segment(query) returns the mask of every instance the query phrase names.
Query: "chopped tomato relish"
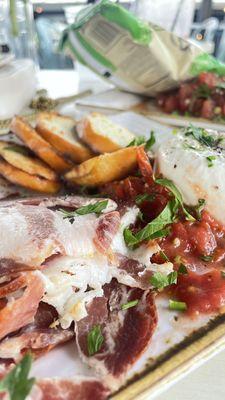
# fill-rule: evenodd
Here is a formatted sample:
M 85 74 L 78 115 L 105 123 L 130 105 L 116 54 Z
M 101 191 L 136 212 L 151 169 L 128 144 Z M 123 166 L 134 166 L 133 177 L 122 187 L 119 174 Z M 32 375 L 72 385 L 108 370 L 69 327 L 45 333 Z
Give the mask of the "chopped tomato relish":
M 195 315 L 199 313 L 206 313 L 218 311 L 221 307 L 225 305 L 225 279 L 221 273 L 225 267 L 225 227 L 218 222 L 203 209 L 201 220 L 187 221 L 184 214 L 182 212 L 178 214 L 178 220 L 170 225 L 171 230 L 168 236 L 164 238 L 157 239 L 163 252 L 174 265 L 174 269 L 178 271 L 181 264 L 185 265 L 188 273 L 184 275 L 178 274 L 177 284 L 171 285 L 169 289 L 172 298 L 185 302 L 187 305 L 187 312 L 191 315 Z M 143 148 L 138 152 L 139 176 L 129 177 L 122 181 L 109 184 L 103 188 L 103 193 L 107 193 L 116 200 L 135 201 L 138 195 L 143 194 L 149 194 L 149 198 L 145 199 L 138 205 L 144 217 L 144 221 L 138 223 L 136 228 L 151 221 L 161 213 L 171 197 L 171 193 L 166 188 L 155 183 L 153 178 L 152 167 L 149 162 Z M 150 261 L 160 263 L 165 261 L 159 253 L 156 253 Z

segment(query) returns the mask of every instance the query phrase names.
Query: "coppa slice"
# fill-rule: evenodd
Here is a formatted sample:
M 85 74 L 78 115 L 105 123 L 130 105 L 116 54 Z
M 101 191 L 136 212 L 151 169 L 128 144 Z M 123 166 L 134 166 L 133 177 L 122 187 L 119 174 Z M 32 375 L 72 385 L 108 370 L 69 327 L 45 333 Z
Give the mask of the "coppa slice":
M 57 180 L 57 176 L 55 172 L 51 169 L 43 162 L 37 158 L 30 155 L 28 149 L 23 146 L 8 142 L 0 141 L 0 154 L 8 163 L 17 168 L 32 175 L 36 175 L 40 176 L 49 180 L 53 180 L 53 181 Z
M 33 400 L 37 399 L 40 400 L 106 400 L 110 394 L 110 390 L 100 381 L 96 379 L 92 378 L 80 377 L 76 377 L 73 379 L 69 379 L 49 378 L 38 380 L 37 383 L 33 388 L 28 399 Z
M 38 115 L 36 128 L 38 132 L 41 136 L 62 154 L 70 157 L 74 162 L 79 163 L 84 161 L 92 157 L 93 153 L 87 147 L 80 143 L 77 137 L 75 127 L 75 122 L 72 118 L 60 115 L 56 113 L 51 113 L 43 112 Z
M 69 169 L 71 167 L 71 163 L 67 162 L 63 157 L 58 154 L 56 150 L 35 131 L 35 129 L 21 118 L 17 116 L 13 118 L 11 125 L 11 130 L 35 153 L 44 161 L 49 165 L 55 170 L 59 172 L 62 172 Z
M 32 175 L 17 168 L 5 161 L 0 158 L 0 174 L 4 176 L 4 178 L 13 183 L 21 186 L 27 189 L 30 189 L 39 192 L 44 193 L 55 194 L 60 190 L 61 186 L 59 182 L 46 179 L 36 175 Z
M 77 185 L 84 185 L 92 187 L 99 186 L 112 181 L 121 179 L 127 175 L 134 170 L 137 165 L 137 147 L 133 146 L 113 152 L 114 153 L 107 153 L 90 159 L 84 162 L 78 166 L 72 168 L 72 170 L 66 173 L 65 177 L 68 181 Z
M 171 139 L 161 144 L 156 153 L 157 164 L 160 172 L 166 177 L 171 179 L 181 192 L 185 203 L 189 205 L 196 205 L 199 199 L 206 199 L 206 208 L 212 216 L 222 223 L 225 223 L 225 139 L 224 133 L 218 133 L 214 131 L 206 130 L 199 128 L 190 127 L 185 130 L 178 133 Z
M 111 121 L 108 117 L 102 114 L 98 113 L 91 113 L 78 122 L 76 127 L 79 137 L 86 143 L 95 151 L 101 153 L 107 153 L 115 151 L 125 147 L 129 144 L 135 139 L 135 135 L 127 129 L 120 126 Z
M 123 375 L 137 360 L 141 355 L 149 343 L 155 329 L 157 322 L 157 315 L 154 300 L 154 295 L 148 292 L 144 292 L 139 289 L 132 289 L 113 280 L 110 284 L 104 286 L 104 297 L 100 298 L 95 298 L 87 307 L 88 316 L 76 323 L 75 328 L 77 344 L 81 356 L 84 361 L 97 370 L 98 374 L 102 375 L 108 386 L 115 389 L 119 386 L 120 380 Z M 102 338 L 102 345 L 91 356 L 88 342 L 88 336 L 95 326 L 99 327 Z M 122 307 L 132 301 L 136 301 L 136 305 L 126 309 Z

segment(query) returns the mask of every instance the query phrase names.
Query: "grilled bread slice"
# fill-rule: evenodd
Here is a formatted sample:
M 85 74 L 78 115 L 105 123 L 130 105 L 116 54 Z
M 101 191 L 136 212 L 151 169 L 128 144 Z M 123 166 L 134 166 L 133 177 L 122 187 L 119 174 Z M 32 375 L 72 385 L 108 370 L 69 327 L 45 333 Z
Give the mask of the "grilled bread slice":
M 33 157 L 29 154 L 29 150 L 25 147 L 17 144 L 1 141 L 0 142 L 0 156 L 6 161 L 13 166 L 22 170 L 23 171 L 28 173 L 32 175 L 37 175 L 41 177 L 45 178 L 49 180 L 56 181 L 57 179 L 57 174 L 46 164 L 42 161 L 37 158 L 38 157 Z
M 90 149 L 81 143 L 78 139 L 75 127 L 75 120 L 72 118 L 60 115 L 56 113 L 43 112 L 38 115 L 36 129 L 40 135 L 54 147 L 64 155 L 70 158 L 75 162 L 80 163 L 94 156 Z
M 82 141 L 86 143 L 95 151 L 101 153 L 109 152 L 113 152 L 120 149 L 125 147 L 135 139 L 135 135 L 125 128 L 117 124 L 112 121 L 106 116 L 99 113 L 91 113 L 78 122 L 76 127 L 78 135 Z
M 47 193 L 52 194 L 56 193 L 60 190 L 61 186 L 59 182 L 53 181 L 34 175 L 29 174 L 11 165 L 3 159 L 0 159 L 0 173 L 4 178 L 13 183 L 21 186 L 25 188 L 29 189 L 43 193 Z
M 51 167 L 56 171 L 61 172 L 65 171 L 71 168 L 71 164 L 66 160 L 46 141 L 37 133 L 35 129 L 21 118 L 17 116 L 13 118 L 11 125 L 11 129 L 27 146 L 29 148 Z
M 97 156 L 88 160 L 77 166 L 73 167 L 71 171 L 70 171 L 65 174 L 65 178 L 69 181 L 77 185 L 84 185 L 92 187 L 99 186 L 106 183 L 124 178 L 126 176 L 133 171 L 137 164 L 137 146 L 130 146 L 132 147 L 125 148 L 112 153 L 106 153 L 102 155 Z

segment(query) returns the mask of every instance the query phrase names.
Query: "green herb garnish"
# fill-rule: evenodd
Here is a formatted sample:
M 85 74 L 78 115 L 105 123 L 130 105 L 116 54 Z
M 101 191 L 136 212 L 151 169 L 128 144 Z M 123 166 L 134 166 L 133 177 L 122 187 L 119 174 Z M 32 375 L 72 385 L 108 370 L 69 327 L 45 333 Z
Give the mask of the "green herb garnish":
M 176 202 L 182 209 L 185 215 L 187 220 L 191 221 L 195 221 L 195 218 L 188 212 L 184 206 L 183 200 L 182 196 L 180 192 L 171 180 L 164 178 L 157 178 L 159 179 L 155 179 L 155 182 L 160 185 L 166 187 L 174 196 Z M 176 207 L 176 204 L 175 205 Z
M 91 356 L 98 352 L 101 348 L 104 341 L 104 338 L 101 332 L 101 328 L 100 325 L 95 325 L 89 332 L 87 336 L 87 342 L 88 352 L 89 356 Z
M 214 166 L 213 161 L 216 160 L 216 156 L 208 156 L 206 157 L 207 163 L 209 168 L 213 166 L 213 164 Z
M 216 138 L 212 135 L 209 134 L 205 129 L 201 128 L 193 127 L 195 126 L 191 125 L 184 131 L 185 136 L 191 136 L 196 140 L 202 145 L 215 149 L 219 146 L 220 143 L 223 139 L 223 137 Z
M 35 381 L 35 378 L 28 378 L 32 362 L 32 358 L 30 354 L 26 354 L 20 362 L 0 381 L 0 392 L 5 392 L 5 391 L 9 394 L 10 400 L 25 400 L 27 396 L 30 392 L 33 385 Z
M 150 150 L 153 145 L 154 145 L 156 141 L 154 133 L 154 131 L 151 131 L 150 134 L 150 138 L 146 141 L 145 150 L 148 151 Z
M 198 200 L 198 204 L 195 208 L 195 210 L 197 215 L 197 219 L 200 220 L 201 220 L 201 215 L 206 203 L 205 199 L 200 199 Z
M 137 196 L 136 195 L 135 201 L 137 205 L 139 205 L 144 201 L 150 201 L 150 202 L 154 200 L 156 196 L 154 195 L 156 194 L 151 194 L 143 193 L 145 194 L 141 194 Z
M 69 218 L 69 219 L 73 218 L 77 215 L 84 215 L 92 213 L 100 214 L 107 206 L 108 204 L 108 200 L 103 200 L 105 201 L 100 201 L 93 204 L 88 204 L 90 205 L 83 206 L 73 211 L 68 211 L 61 209 L 58 210 L 63 213 L 63 218 Z
M 225 279 L 225 271 L 221 271 L 221 277 Z
M 198 98 L 202 98 L 206 99 L 210 97 L 211 95 L 212 90 L 210 89 L 208 85 L 204 84 L 200 84 L 202 85 L 199 85 L 197 89 L 194 91 L 193 95 Z
M 144 144 L 145 146 L 145 150 L 147 151 L 151 150 L 150 149 L 154 144 L 156 140 L 155 139 L 154 131 L 151 131 L 150 136 L 150 137 L 147 141 L 146 138 L 143 136 L 139 136 L 133 139 L 127 146 L 128 147 L 135 146 L 139 146 Z
M 186 267 L 183 263 L 181 263 L 178 270 L 178 274 L 185 275 L 189 274 L 188 273 L 188 271 Z
M 153 236 L 156 234 L 163 233 L 163 235 L 165 234 L 165 230 L 164 230 L 167 226 L 173 222 L 173 203 L 174 202 L 170 201 L 163 210 L 154 220 L 149 223 L 141 230 L 135 234 L 134 235 L 128 227 L 124 231 L 124 240 L 128 247 L 133 246 L 138 244 L 144 240 L 149 240 L 160 236 Z
M 122 310 L 126 310 L 130 308 L 134 307 L 138 304 L 139 300 L 135 300 L 131 301 L 122 305 L 121 308 Z
M 207 255 L 203 255 L 199 258 L 202 258 L 200 259 L 206 262 L 209 262 L 213 260 L 213 256 Z
M 165 261 L 169 262 L 170 261 L 166 254 L 165 255 L 164 251 L 161 250 L 160 253 L 161 258 Z
M 172 300 L 170 298 L 169 303 L 169 308 L 170 310 L 185 311 L 187 310 L 187 304 L 184 302 L 183 302 Z
M 176 284 L 177 282 L 177 273 L 175 270 L 167 275 L 163 275 L 162 273 L 158 272 L 155 273 L 151 276 L 150 281 L 151 285 L 155 288 L 160 290 L 172 284 Z

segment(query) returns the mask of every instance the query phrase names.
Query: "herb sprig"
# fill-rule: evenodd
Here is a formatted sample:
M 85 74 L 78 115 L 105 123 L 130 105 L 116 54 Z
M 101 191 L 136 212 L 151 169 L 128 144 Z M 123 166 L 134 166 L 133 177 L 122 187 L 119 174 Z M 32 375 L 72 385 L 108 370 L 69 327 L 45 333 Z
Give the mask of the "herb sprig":
M 101 328 L 100 325 L 96 325 L 88 332 L 87 339 L 87 345 L 89 357 L 97 353 L 101 348 L 103 344 L 104 340 L 104 338 L 101 332 Z
M 61 211 L 63 215 L 63 219 L 67 219 L 65 218 L 71 219 L 75 217 L 77 215 L 84 215 L 92 213 L 100 214 L 107 206 L 108 204 L 108 200 L 103 200 L 105 201 L 100 201 L 93 204 L 89 204 L 85 206 L 83 206 L 73 211 L 67 211 L 63 209 L 59 209 L 60 213 Z
M 30 392 L 33 385 L 35 381 L 35 378 L 28 378 L 32 362 L 32 358 L 30 354 L 26 354 L 23 358 L 0 382 L 0 392 L 8 392 L 10 400 L 25 400 L 27 396 Z

